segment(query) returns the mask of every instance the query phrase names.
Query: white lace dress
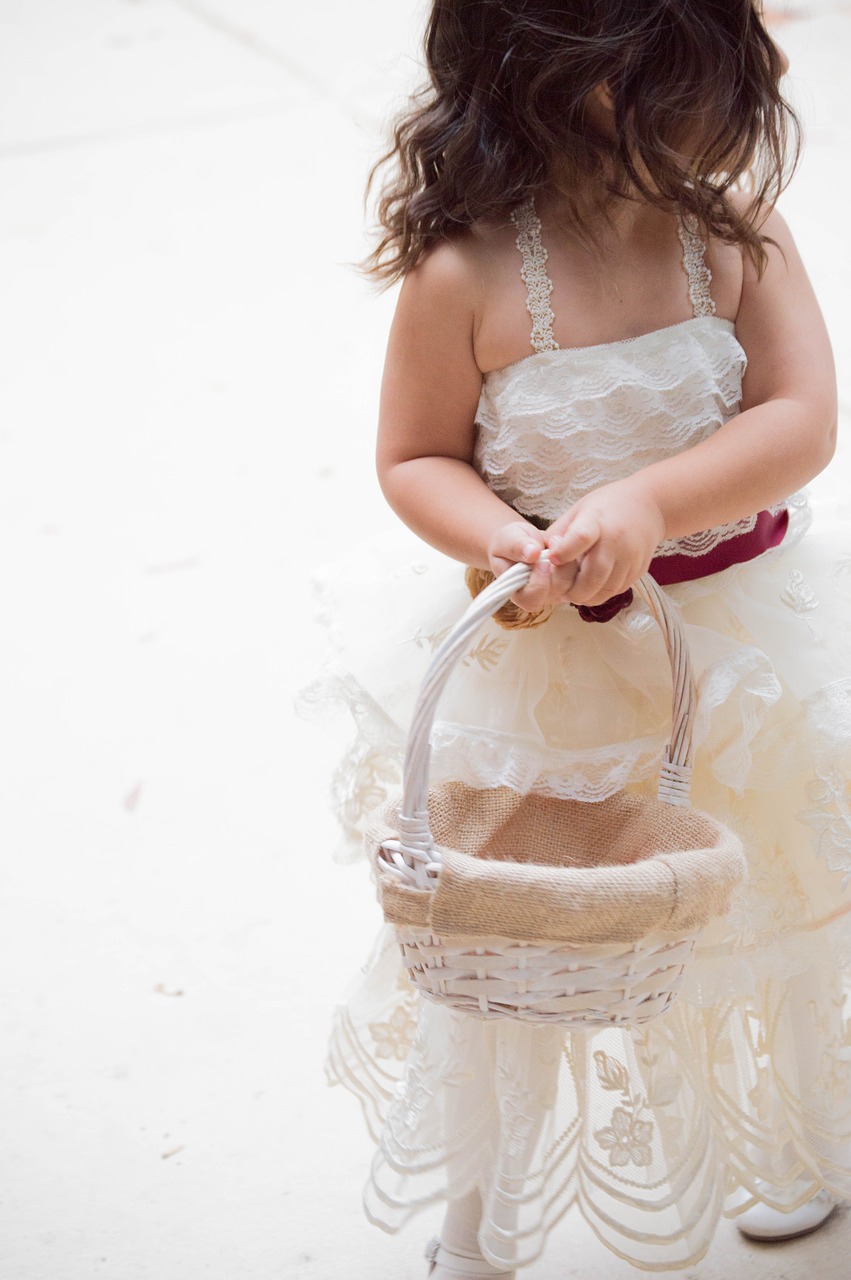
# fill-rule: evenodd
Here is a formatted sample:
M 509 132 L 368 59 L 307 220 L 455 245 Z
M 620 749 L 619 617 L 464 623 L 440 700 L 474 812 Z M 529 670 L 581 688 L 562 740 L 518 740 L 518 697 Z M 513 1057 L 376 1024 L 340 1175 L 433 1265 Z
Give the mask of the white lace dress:
M 727 917 L 706 929 L 678 1000 L 668 1014 L 638 1030 L 563 1031 L 472 1019 L 420 1000 L 405 977 L 392 931 L 385 929 L 335 1020 L 328 1062 L 329 1075 L 360 1097 L 377 1147 L 364 1198 L 368 1215 L 392 1231 L 423 1207 L 479 1186 L 485 1206 L 480 1242 L 490 1261 L 513 1268 L 539 1256 L 550 1227 L 574 1205 L 613 1251 L 646 1271 L 686 1268 L 705 1254 L 721 1212 L 733 1214 L 751 1203 L 758 1177 L 779 1186 L 778 1201 L 804 1200 L 820 1185 L 851 1199 L 851 1021 L 845 1002 L 851 978 L 851 539 L 841 513 L 821 512 L 811 529 L 806 501 L 791 499 L 789 529 L 780 547 L 710 576 L 666 587 L 682 611 L 699 686 L 693 802 L 738 832 L 745 842 L 750 872 Z M 476 465 L 493 489 L 525 515 L 547 522 L 592 488 L 692 446 L 737 413 L 746 359 L 732 323 L 715 315 L 700 240 L 680 226 L 694 315 L 682 323 L 627 341 L 577 349 L 555 347 L 540 224 L 529 204 L 515 215 L 533 326 L 532 355 L 485 377 L 478 415 Z M 587 623 L 567 605 L 536 629 L 508 632 L 494 623 L 478 636 L 450 681 L 434 729 L 432 778 L 598 801 L 625 787 L 652 792 L 668 729 L 671 672 L 655 626 L 639 601 L 607 623 Z M 357 574 L 329 574 L 325 600 L 336 650 L 334 662 L 302 699 L 307 712 L 348 706 L 357 729 L 334 779 L 334 793 L 346 837 L 343 856 L 359 856 L 367 814 L 396 789 L 414 695 L 433 649 L 468 603 L 462 567 L 401 533 L 398 557 L 359 548 Z M 696 555 L 751 528 L 747 521 L 660 548 L 660 554 Z

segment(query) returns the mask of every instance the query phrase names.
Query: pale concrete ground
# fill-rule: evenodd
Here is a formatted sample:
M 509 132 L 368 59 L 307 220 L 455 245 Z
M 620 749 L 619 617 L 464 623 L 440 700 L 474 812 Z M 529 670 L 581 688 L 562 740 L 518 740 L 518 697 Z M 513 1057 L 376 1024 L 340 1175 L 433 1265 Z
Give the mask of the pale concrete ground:
M 364 954 L 379 916 L 363 869 L 335 867 L 324 787 L 341 731 L 312 731 L 294 720 L 292 695 L 315 669 L 318 635 L 310 620 L 308 570 L 360 535 L 397 528 L 379 500 L 371 463 L 377 387 L 393 296 L 376 299 L 344 264 L 363 253 L 360 188 L 384 118 L 413 79 L 417 7 L 394 0 L 304 6 L 264 0 L 0 0 L 0 220 L 2 360 L 2 805 L 0 1271 L 1 1280 L 337 1280 L 417 1280 L 433 1217 L 386 1238 L 362 1218 L 359 1192 L 371 1151 L 355 1100 L 323 1084 L 322 1061 L 330 1010 Z M 851 11 L 834 0 L 814 0 L 781 28 L 809 132 L 809 152 L 784 204 L 821 297 L 837 350 L 843 401 L 849 403 L 848 231 Z M 727 1222 L 692 1279 L 847 1277 L 850 1217 L 845 1212 L 814 1238 L 773 1250 L 746 1246 Z M 617 1262 L 573 1216 L 528 1279 L 618 1280 L 636 1272 Z M 849 468 L 842 455 L 819 489 L 841 493 Z

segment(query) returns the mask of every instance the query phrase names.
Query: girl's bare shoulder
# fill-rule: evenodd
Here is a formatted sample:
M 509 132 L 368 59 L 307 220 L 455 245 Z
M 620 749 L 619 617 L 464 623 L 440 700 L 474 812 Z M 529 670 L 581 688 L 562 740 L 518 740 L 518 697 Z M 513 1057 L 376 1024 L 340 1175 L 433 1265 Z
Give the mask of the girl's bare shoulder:
M 499 265 L 513 259 L 517 253 L 516 244 L 517 230 L 507 218 L 504 222 L 478 222 L 451 237 L 443 238 L 427 248 L 408 278 L 416 281 L 418 287 L 439 293 L 461 291 L 468 297 L 480 294 L 491 280 Z
M 765 262 L 759 269 L 752 254 L 743 248 L 739 250 L 741 258 L 741 288 L 736 324 L 747 324 L 758 320 L 761 326 L 771 327 L 784 314 L 802 316 L 806 311 L 817 312 L 818 306 L 808 275 L 791 230 L 781 212 L 774 206 L 759 218 L 755 225 L 763 239 Z M 747 202 L 741 197 L 741 211 L 747 212 Z
M 739 317 L 743 309 L 753 302 L 762 285 L 776 285 L 779 272 L 785 273 L 791 256 L 797 260 L 798 255 L 790 229 L 777 208 L 773 207 L 755 224 L 761 235 L 767 238 L 765 245 L 768 257 L 765 270 L 758 271 L 752 255 L 744 246 L 727 244 L 713 239 L 708 246 L 706 257 L 716 283 L 713 287 L 713 297 L 718 301 L 721 294 L 726 305 L 718 307 L 719 312 Z M 750 198 L 743 193 L 734 193 L 729 197 L 738 212 L 746 217 L 750 211 Z M 769 289 L 762 287 L 762 294 L 766 295 Z
M 761 235 L 766 238 L 764 247 L 767 253 L 767 263 L 764 272 L 758 272 L 750 256 L 746 254 L 744 264 L 744 290 L 752 290 L 771 275 L 775 280 L 780 273 L 785 274 L 801 259 L 792 233 L 785 219 L 775 205 L 759 224 L 758 229 Z
M 474 259 L 467 246 L 467 237 L 441 239 L 426 248 L 415 264 L 404 276 L 396 303 L 392 331 L 404 345 L 415 344 L 422 352 L 426 343 L 440 346 L 442 358 L 447 346 L 471 356 L 479 304 L 477 298 L 477 273 Z
M 404 279 L 397 307 L 397 316 L 417 317 L 420 324 L 439 326 L 446 338 L 451 334 L 455 342 L 461 340 L 479 369 L 486 370 L 493 362 L 481 361 L 482 330 L 492 328 L 494 315 L 503 316 L 506 297 L 516 302 L 509 314 L 517 313 L 519 330 L 514 345 L 522 348 L 528 341 L 524 290 L 519 271 L 520 261 L 516 244 L 517 230 L 507 218 L 504 223 L 478 223 L 431 245 Z

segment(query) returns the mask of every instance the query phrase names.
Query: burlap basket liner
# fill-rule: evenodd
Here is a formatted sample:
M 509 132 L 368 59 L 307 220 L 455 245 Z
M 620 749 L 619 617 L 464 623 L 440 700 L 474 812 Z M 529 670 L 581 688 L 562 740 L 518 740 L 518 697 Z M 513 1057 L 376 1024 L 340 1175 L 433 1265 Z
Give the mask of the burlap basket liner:
M 430 931 L 439 936 L 493 937 L 580 944 L 633 943 L 658 932 L 685 933 L 697 930 L 729 909 L 731 891 L 745 877 L 746 865 L 740 840 L 707 814 L 622 792 L 596 804 L 534 795 L 522 796 L 508 788 L 477 790 L 455 781 L 431 787 L 428 802 L 429 824 L 443 861 L 433 889 L 407 886 L 387 870 L 379 855 L 382 844 L 397 837 L 399 798 L 376 813 L 366 838 L 377 870 L 379 897 L 386 920 L 398 926 Z

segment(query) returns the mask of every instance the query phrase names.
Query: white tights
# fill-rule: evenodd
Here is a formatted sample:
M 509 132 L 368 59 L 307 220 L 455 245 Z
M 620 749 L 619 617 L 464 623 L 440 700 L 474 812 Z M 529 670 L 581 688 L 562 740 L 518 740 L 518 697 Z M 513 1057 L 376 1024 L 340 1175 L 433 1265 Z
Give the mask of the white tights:
M 441 1241 L 445 1248 L 461 1255 L 473 1257 L 480 1256 L 480 1250 L 478 1242 L 478 1232 L 481 1218 L 482 1204 L 478 1190 L 473 1190 L 464 1197 L 449 1202 L 440 1235 Z
M 478 1241 L 478 1232 L 481 1218 L 482 1202 L 478 1191 L 474 1190 L 463 1197 L 449 1202 L 440 1235 L 441 1243 L 444 1249 L 459 1257 L 458 1268 L 438 1264 L 433 1274 L 433 1280 L 457 1280 L 466 1275 L 461 1260 L 465 1258 L 476 1260 L 476 1276 L 486 1276 L 501 1277 L 513 1274 L 487 1264 L 481 1253 Z

